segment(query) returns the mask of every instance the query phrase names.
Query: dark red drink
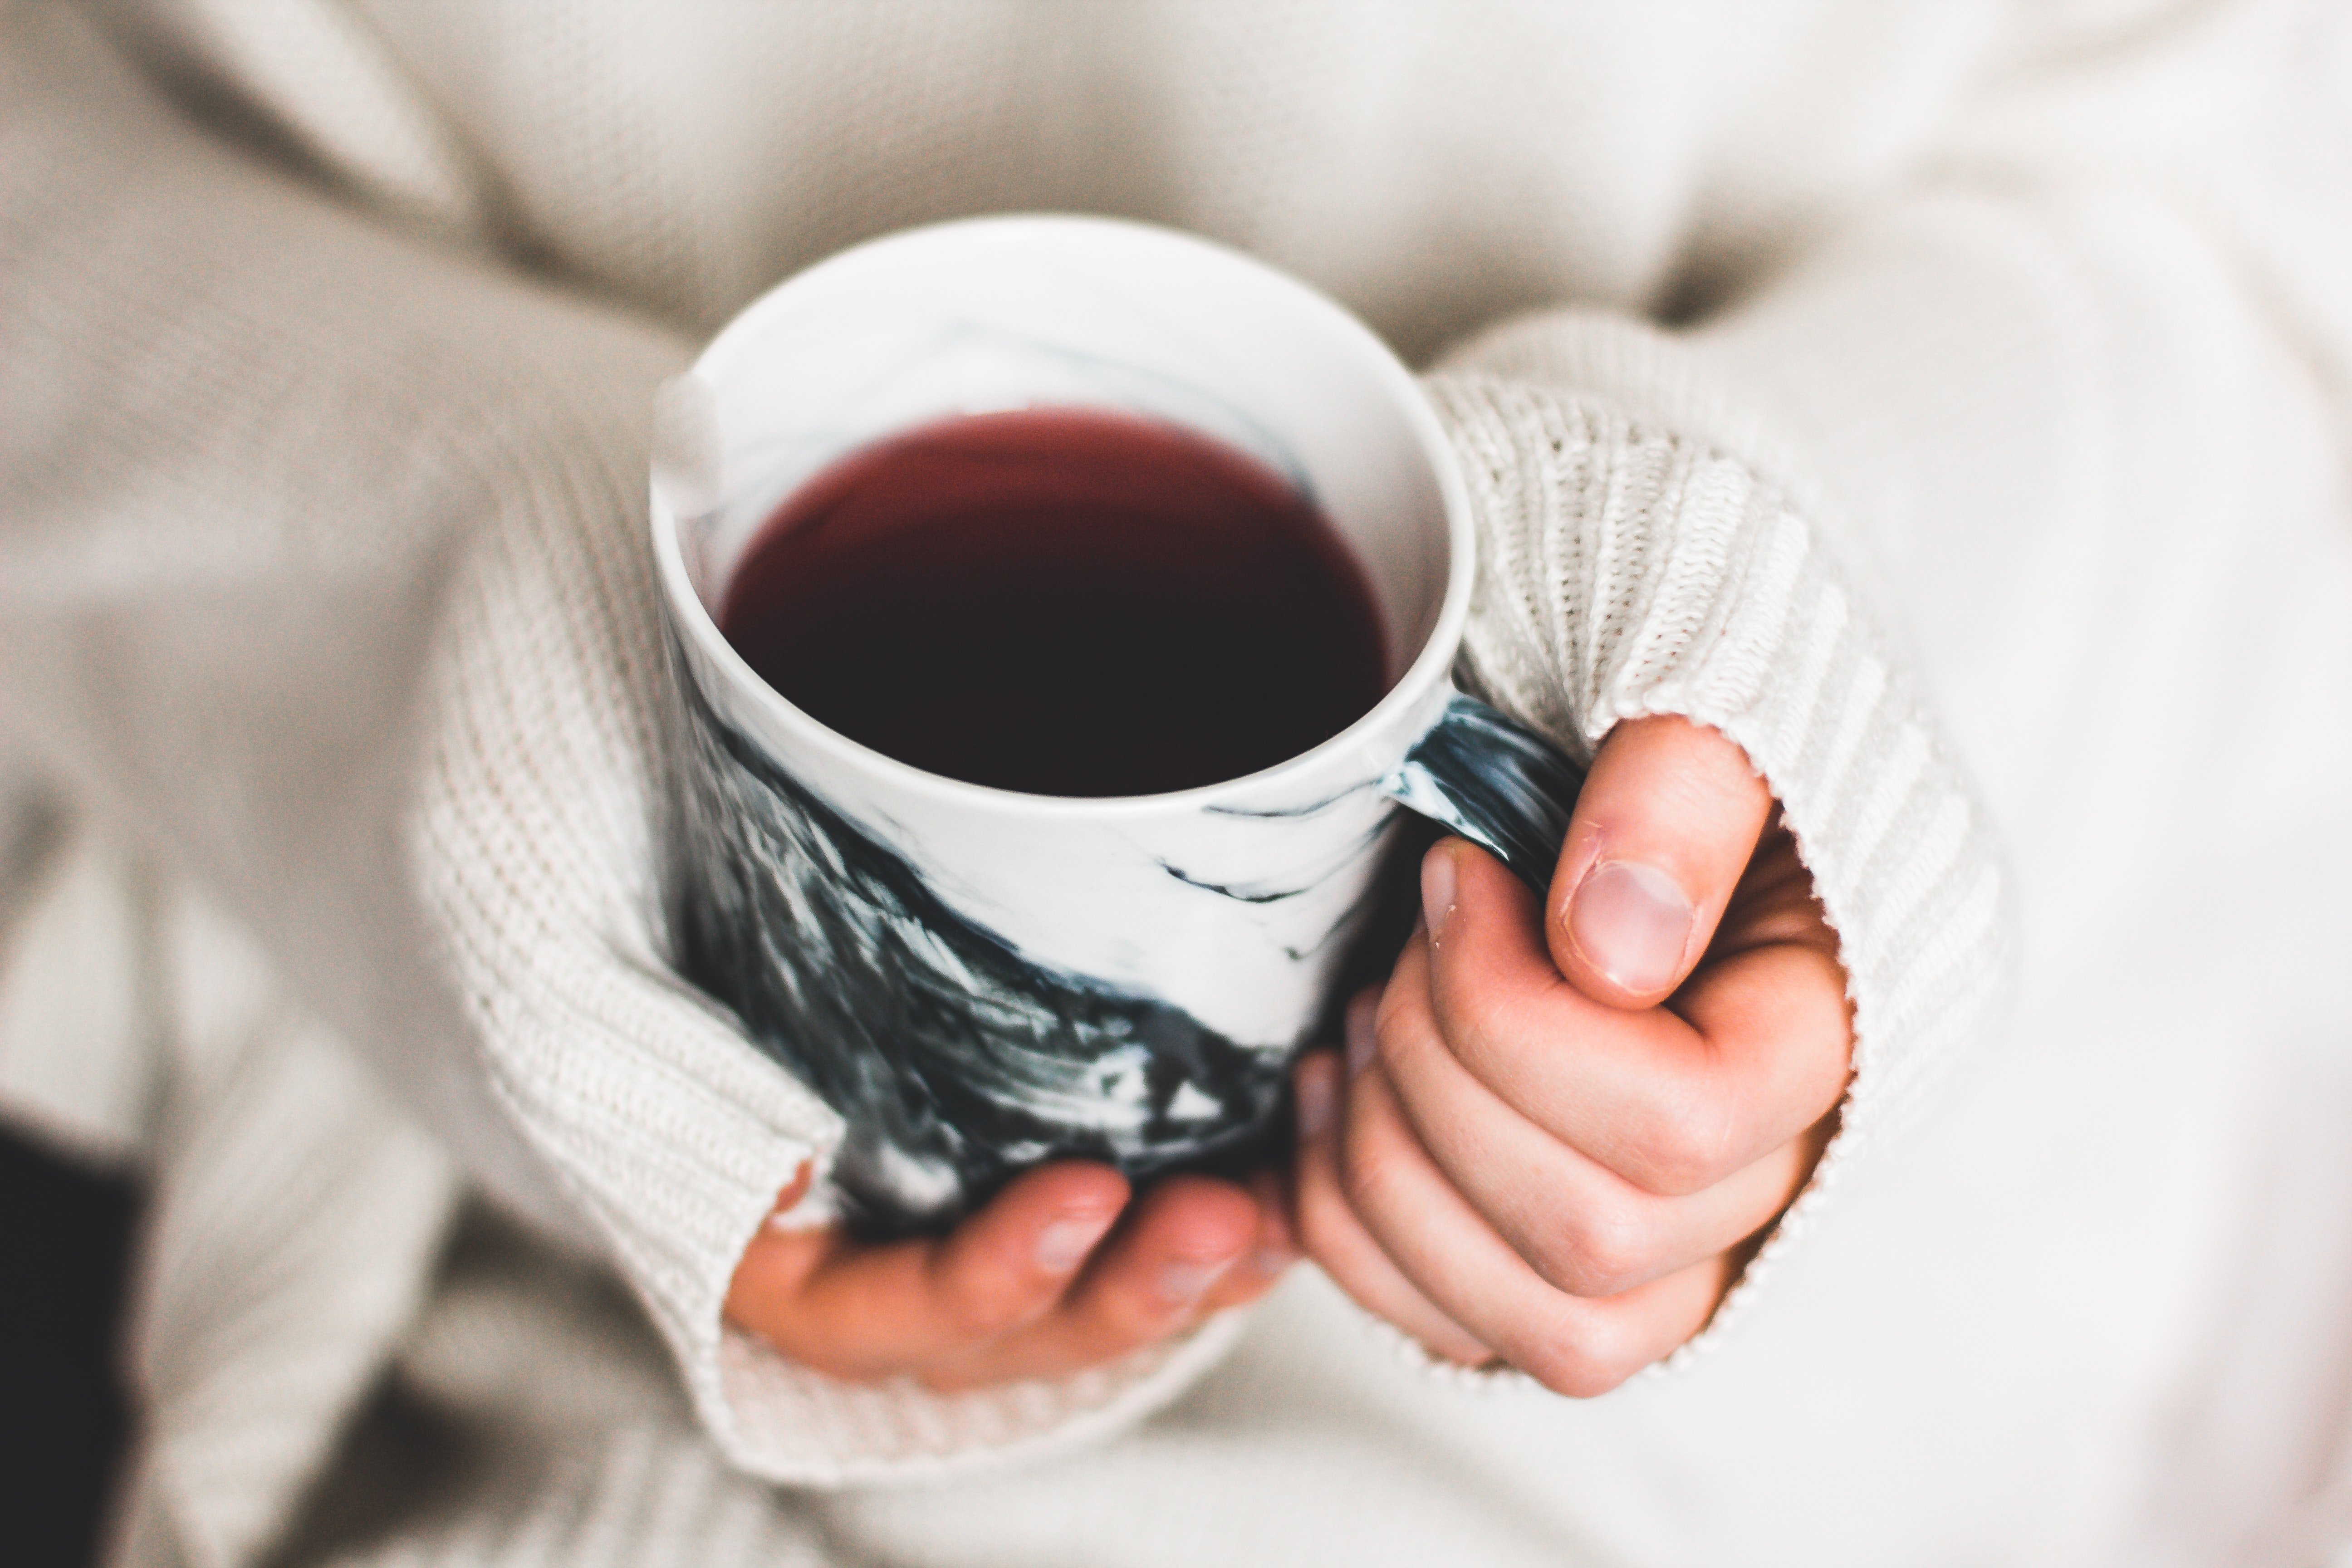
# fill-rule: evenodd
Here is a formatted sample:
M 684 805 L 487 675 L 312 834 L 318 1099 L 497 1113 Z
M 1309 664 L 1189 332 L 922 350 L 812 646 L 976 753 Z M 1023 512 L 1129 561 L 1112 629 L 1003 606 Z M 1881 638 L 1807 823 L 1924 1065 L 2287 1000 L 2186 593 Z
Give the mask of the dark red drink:
M 957 418 L 912 431 L 847 457 L 802 487 L 766 524 L 737 571 L 719 616 L 721 630 L 762 679 L 815 719 L 854 740 L 933 773 L 993 786 L 1070 797 L 1139 795 L 1193 787 L 1253 773 L 1309 749 L 1364 714 L 1387 689 L 1381 625 L 1361 567 L 1329 523 L 1276 473 L 1219 445 L 1175 426 L 1093 410 L 1048 408 Z

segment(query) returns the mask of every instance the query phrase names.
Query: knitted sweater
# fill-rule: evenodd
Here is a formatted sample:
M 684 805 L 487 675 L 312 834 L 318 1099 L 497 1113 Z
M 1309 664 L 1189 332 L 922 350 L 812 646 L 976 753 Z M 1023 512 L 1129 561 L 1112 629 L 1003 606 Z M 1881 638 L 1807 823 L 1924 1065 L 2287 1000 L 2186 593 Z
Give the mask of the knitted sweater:
M 0 998 L 0 1102 L 93 1152 L 146 1161 L 158 1190 L 136 1353 L 151 1422 L 119 1543 L 126 1558 L 226 1564 L 432 1543 L 448 1560 L 1362 1561 L 1762 1561 L 2081 1560 L 2123 1540 L 2168 1472 L 2135 1432 L 2191 1392 L 2264 1090 L 2235 985 L 2161 911 L 2269 897 L 2264 826 L 2342 773 L 2341 748 L 2285 721 L 2346 694 L 2346 388 L 2352 384 L 2352 28 L 2319 5 L 1885 7 L 1822 0 L 1594 9 L 1230 5 L 684 8 L 197 0 L 74 9 L 25 0 L 0 13 L 0 721 L 25 784 Z M 1686 713 L 1741 742 L 1780 797 L 1839 940 L 1855 1016 L 1854 1074 L 1835 1142 L 1716 1321 L 1666 1371 L 1592 1406 L 1409 1363 L 1305 1277 L 1262 1311 L 1071 1382 L 957 1396 L 828 1383 L 723 1327 L 718 1308 L 742 1246 L 835 1121 L 670 971 L 656 880 L 658 649 L 642 514 L 649 392 L 720 321 L 794 267 L 903 223 L 1009 207 L 1100 210 L 1185 226 L 1253 250 L 1333 292 L 1421 363 L 1469 471 L 1484 552 L 1465 677 L 1577 746 L 1633 714 Z M 419 1408 L 473 1435 L 462 1482 L 436 1488 L 380 1460 Z M 2220 1531 L 2287 1500 L 2257 1489 L 2214 1503 Z M 2025 962 L 2006 1035 L 1986 1026 L 2012 951 Z

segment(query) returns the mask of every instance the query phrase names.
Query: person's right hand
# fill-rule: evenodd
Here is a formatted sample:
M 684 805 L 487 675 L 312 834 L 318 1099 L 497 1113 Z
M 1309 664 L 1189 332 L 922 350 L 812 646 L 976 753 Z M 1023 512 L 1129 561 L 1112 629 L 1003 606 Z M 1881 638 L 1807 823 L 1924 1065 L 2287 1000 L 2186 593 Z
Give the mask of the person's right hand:
M 1720 731 L 1660 714 L 1619 723 L 1601 744 L 1542 900 L 1486 852 L 1456 839 L 1435 845 L 1423 861 L 1423 919 L 1378 998 L 1367 992 L 1349 1010 L 1347 1052 L 1311 1052 L 1299 1066 L 1298 1231 L 1308 1255 L 1359 1302 L 1449 1361 L 1507 1363 L 1565 1395 L 1598 1395 L 1688 1341 L 1707 1324 L 1761 1238 L 1809 1180 L 1833 1131 L 1852 1071 L 1853 1026 L 1841 945 L 1766 780 Z
M 859 1382 L 908 1374 L 940 1393 L 1066 1375 L 1114 1360 L 1262 1295 L 1297 1256 L 1279 1180 L 1268 1172 L 1251 1189 L 1193 1174 L 1164 1177 L 1131 1201 L 1128 1181 L 1102 1164 L 1066 1162 L 1025 1173 L 946 1237 L 862 1245 L 835 1227 L 788 1227 L 772 1221 L 748 1247 L 727 1295 L 726 1317 L 798 1363 L 833 1377 Z M 809 1180 L 805 1172 L 778 1200 L 779 1216 L 799 1201 Z

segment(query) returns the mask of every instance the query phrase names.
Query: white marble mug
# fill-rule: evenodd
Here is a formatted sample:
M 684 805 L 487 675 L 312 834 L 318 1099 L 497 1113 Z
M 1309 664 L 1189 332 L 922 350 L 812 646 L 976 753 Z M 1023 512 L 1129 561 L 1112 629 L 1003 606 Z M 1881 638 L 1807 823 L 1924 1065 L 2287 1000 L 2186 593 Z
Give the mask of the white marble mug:
M 1059 1155 L 1105 1159 L 1139 1178 L 1264 1148 L 1282 1106 L 1288 1063 L 1323 1012 L 1403 804 L 1489 847 L 1538 889 L 1549 880 L 1580 774 L 1554 746 L 1453 689 L 1449 674 L 1469 605 L 1475 537 L 1454 455 L 1414 379 L 1370 331 L 1324 296 L 1247 257 L 1174 231 L 1086 216 L 1003 216 L 942 224 L 862 244 L 787 280 L 737 316 L 667 395 L 653 483 L 652 529 L 678 694 L 672 910 L 682 968 L 736 1013 L 747 1033 L 843 1114 L 847 1132 L 827 1173 L 847 1217 L 873 1235 L 939 1228 L 1027 1166 Z M 1387 694 L 1341 732 L 1275 767 L 1201 788 L 1125 798 L 1060 798 L 982 787 L 920 771 L 824 728 L 759 679 L 716 622 L 731 575 L 769 518 L 795 489 L 845 456 L 941 418 L 1027 407 L 1083 407 L 1175 423 L 1254 458 L 1295 485 L 1336 528 L 1365 567 L 1391 649 Z

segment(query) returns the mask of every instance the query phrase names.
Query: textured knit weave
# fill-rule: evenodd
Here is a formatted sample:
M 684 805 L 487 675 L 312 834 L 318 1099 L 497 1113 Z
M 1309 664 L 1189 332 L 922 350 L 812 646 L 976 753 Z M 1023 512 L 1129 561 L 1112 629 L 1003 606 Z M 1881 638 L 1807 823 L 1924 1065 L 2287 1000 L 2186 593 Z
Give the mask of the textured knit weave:
M 2265 771 L 2326 789 L 2352 769 L 2293 718 L 2347 700 L 2347 659 L 2309 629 L 2352 615 L 2342 542 L 2352 247 L 2342 13 L 2319 5 L 1914 7 L 1822 4 L 1360 12 L 1352 5 L 723 8 L 158 0 L 80 10 L 25 0 L 0 12 L 0 728 L 64 836 L 0 884 L 0 1102 L 69 1143 L 146 1160 L 160 1186 L 138 1357 L 152 1429 L 118 1545 L 126 1562 L 255 1563 L 287 1529 L 295 1561 L 1300 1562 L 1375 1563 L 2085 1561 L 2119 1538 L 2162 1475 L 2139 1441 L 2182 1401 L 2252 1131 L 2262 1024 L 2173 913 L 2273 894 L 2324 929 L 2309 887 L 2264 877 Z M 740 1247 L 835 1122 L 669 972 L 658 904 L 656 638 L 641 532 L 647 405 L 695 341 L 794 266 L 898 224 L 1000 207 L 1083 206 L 1192 226 L 1301 272 L 1420 359 L 1485 328 L 1432 384 L 1472 479 L 1486 550 L 1466 672 L 1507 705 L 1585 745 L 1626 713 L 1686 711 L 1738 738 L 1780 796 L 1843 944 L 1858 1034 L 1840 1138 L 1688 1368 L 1580 1406 L 1517 1384 L 1402 1371 L 1312 1279 L 1238 1324 L 1066 1384 L 953 1399 L 827 1384 L 720 1328 L 717 1308 Z M 2017 1044 L 1957 1073 L 2010 952 L 2021 956 Z M 774 1494 L 726 1468 L 697 1429 L 744 1470 L 814 1483 L 904 1477 L 927 1487 Z M 2292 1500 L 2299 1470 L 2216 1500 L 2216 1531 Z M 499 1207 L 431 1263 L 458 1209 L 454 1165 Z M 77 1011 L 74 969 L 137 993 L 135 1008 Z M 1199 1378 L 1168 1418 L 1111 1436 Z

